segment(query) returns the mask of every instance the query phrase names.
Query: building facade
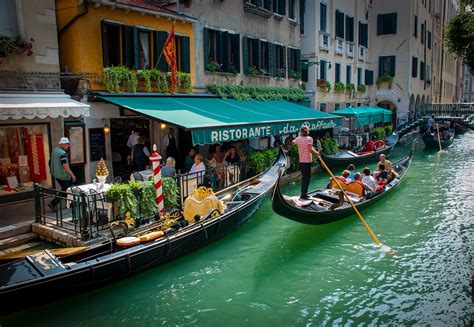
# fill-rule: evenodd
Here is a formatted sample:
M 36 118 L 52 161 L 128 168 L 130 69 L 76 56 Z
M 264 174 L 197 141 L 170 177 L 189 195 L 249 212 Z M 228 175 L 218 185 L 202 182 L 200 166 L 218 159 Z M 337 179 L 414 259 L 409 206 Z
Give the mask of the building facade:
M 463 69 L 463 82 L 461 98 L 461 102 L 466 103 L 470 103 L 474 102 L 474 76 L 469 66 L 465 65 Z
M 44 186 L 54 186 L 49 167 L 50 153 L 64 134 L 67 123 L 88 115 L 88 105 L 73 100 L 61 90 L 55 7 L 55 0 L 25 1 L 0 1 L 0 38 L 2 39 L 0 53 L 0 203 L 33 197 L 33 184 L 38 183 Z

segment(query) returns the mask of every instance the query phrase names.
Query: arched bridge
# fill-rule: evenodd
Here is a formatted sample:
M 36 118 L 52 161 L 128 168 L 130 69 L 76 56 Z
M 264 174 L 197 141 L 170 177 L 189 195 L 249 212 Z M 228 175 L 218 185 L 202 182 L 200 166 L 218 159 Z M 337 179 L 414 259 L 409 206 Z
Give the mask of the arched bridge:
M 457 104 L 429 104 L 423 105 L 415 109 L 415 111 L 403 116 L 397 118 L 397 130 L 399 134 L 399 138 L 410 132 L 425 124 L 428 117 L 433 116 L 435 120 L 451 121 L 471 129 L 474 130 L 474 103 L 461 103 Z

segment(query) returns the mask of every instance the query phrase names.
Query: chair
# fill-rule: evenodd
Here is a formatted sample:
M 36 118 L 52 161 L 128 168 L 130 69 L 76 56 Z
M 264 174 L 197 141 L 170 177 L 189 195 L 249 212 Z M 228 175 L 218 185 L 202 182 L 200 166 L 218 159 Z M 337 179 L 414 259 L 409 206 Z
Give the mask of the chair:
M 138 172 L 133 172 L 133 177 L 135 181 L 144 181 L 143 175 L 142 175 Z
M 365 148 L 367 152 L 372 151 L 376 150 L 375 149 L 375 143 L 376 142 L 370 141 L 365 144 Z
M 382 140 L 378 140 L 375 142 L 375 146 L 378 150 L 378 148 L 381 148 L 385 146 L 385 142 Z

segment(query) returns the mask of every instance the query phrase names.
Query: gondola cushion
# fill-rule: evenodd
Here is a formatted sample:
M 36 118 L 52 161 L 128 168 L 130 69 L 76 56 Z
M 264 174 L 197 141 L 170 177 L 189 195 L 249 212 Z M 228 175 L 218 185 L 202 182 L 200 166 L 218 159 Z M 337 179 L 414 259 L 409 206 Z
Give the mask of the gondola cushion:
M 125 247 L 129 247 L 134 246 L 140 244 L 140 238 L 134 237 L 122 237 L 124 238 L 117 239 L 116 242 L 117 246 Z
M 153 232 L 152 232 L 139 236 L 140 241 L 143 242 L 153 241 L 154 240 L 160 238 L 164 236 L 164 232 L 162 231 L 155 231 Z

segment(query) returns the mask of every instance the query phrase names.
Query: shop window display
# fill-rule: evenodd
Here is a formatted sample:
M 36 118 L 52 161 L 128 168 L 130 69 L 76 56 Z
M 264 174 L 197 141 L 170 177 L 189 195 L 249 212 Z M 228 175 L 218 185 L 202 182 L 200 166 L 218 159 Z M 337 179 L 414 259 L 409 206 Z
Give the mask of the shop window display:
M 45 186 L 51 186 L 51 180 L 48 165 L 50 154 L 48 131 L 47 125 L 42 124 L 36 125 L 22 125 L 0 126 L 0 196 L 14 192 L 31 191 L 35 182 Z

